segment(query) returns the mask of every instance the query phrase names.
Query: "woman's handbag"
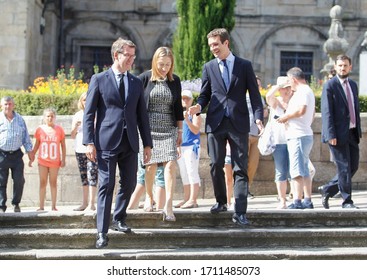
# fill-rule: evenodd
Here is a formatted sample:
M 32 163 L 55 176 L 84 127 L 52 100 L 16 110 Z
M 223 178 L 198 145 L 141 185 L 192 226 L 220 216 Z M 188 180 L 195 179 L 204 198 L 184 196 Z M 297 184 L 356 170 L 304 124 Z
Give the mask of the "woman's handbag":
M 260 136 L 258 143 L 258 148 L 260 152 L 260 154 L 264 156 L 271 155 L 274 151 L 276 147 L 275 140 L 274 142 L 274 137 L 272 127 L 272 122 L 270 117 L 269 115 L 269 120 L 264 129 L 264 133 Z

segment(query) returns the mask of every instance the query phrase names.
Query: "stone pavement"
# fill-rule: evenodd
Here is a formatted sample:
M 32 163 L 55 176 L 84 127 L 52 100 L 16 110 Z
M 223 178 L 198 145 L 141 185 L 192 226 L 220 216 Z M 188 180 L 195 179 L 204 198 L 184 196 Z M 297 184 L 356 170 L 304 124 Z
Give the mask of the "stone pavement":
M 278 206 L 277 195 L 265 195 L 263 196 L 257 196 L 253 198 L 249 197 L 248 202 L 248 211 L 250 212 L 253 210 L 263 210 L 286 211 L 295 211 L 293 210 L 287 210 L 289 209 L 281 210 L 275 208 Z M 331 198 L 329 201 L 330 209 L 324 209 L 321 203 L 321 194 L 313 194 L 312 200 L 314 205 L 315 210 L 330 211 L 338 210 L 339 212 L 342 208 L 341 209 L 342 198 Z M 184 211 L 195 212 L 202 212 L 209 211 L 211 207 L 215 202 L 215 199 L 198 199 L 198 203 L 199 207 L 190 209 L 174 209 L 174 212 L 180 212 Z M 367 191 L 354 191 L 352 198 L 355 205 L 361 209 L 367 210 Z M 61 205 L 57 207 L 60 213 L 68 213 L 72 212 L 76 213 L 78 212 L 72 210 L 80 205 Z M 39 207 L 23 207 L 20 204 L 22 212 L 34 212 Z M 47 201 L 44 212 L 50 212 L 51 208 Z M 135 210 L 130 210 L 127 212 L 136 213 L 143 212 L 142 208 Z M 13 212 L 12 206 L 8 206 L 7 213 Z M 288 198 L 287 205 L 292 204 L 292 199 Z M 177 200 L 173 202 L 173 205 L 176 205 L 179 201 Z M 89 212 L 93 213 L 93 211 L 87 209 L 85 212 Z M 304 210 L 307 211 L 313 211 L 311 210 Z

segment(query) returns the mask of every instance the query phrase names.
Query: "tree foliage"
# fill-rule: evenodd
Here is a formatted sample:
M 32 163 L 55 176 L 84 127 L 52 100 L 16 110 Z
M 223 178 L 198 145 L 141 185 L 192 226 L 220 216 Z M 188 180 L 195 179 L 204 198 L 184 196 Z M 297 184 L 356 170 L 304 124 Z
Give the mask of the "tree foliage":
M 175 72 L 180 76 L 182 80 L 191 80 L 201 76 L 203 64 L 212 58 L 212 56 L 208 47 L 206 34 L 215 28 L 225 28 L 230 32 L 233 28 L 235 24 L 234 14 L 235 0 L 177 0 L 178 26 L 174 35 L 173 48 L 175 59 Z

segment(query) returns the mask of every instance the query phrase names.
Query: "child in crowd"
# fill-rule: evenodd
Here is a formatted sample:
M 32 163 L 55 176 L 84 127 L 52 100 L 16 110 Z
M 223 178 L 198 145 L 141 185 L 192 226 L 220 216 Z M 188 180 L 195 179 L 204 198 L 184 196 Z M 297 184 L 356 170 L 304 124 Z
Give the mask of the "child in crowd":
M 47 181 L 49 181 L 51 191 L 52 211 L 57 211 L 56 205 L 57 191 L 57 179 L 59 168 L 65 166 L 66 147 L 65 142 L 65 134 L 63 128 L 60 126 L 55 124 L 56 112 L 53 108 L 46 108 L 43 114 L 45 124 L 39 126 L 36 130 L 34 136 L 36 140 L 34 147 L 31 153 L 35 155 L 39 149 L 38 158 L 39 174 L 40 184 L 40 190 L 39 194 L 40 200 L 40 205 L 38 211 L 44 210 Z M 32 167 L 32 161 L 30 161 L 28 166 Z M 59 151 L 61 146 L 61 152 Z
M 158 165 L 156 171 L 154 187 L 154 197 L 153 208 L 155 207 L 156 211 L 161 210 L 164 208 L 166 197 L 165 188 L 164 173 L 164 169 L 163 165 Z M 138 165 L 137 180 L 137 184 L 135 189 L 132 195 L 127 210 L 133 210 L 139 208 L 144 208 L 144 206 L 139 206 L 140 199 L 145 193 L 145 168 L 140 164 Z M 138 157 L 140 158 L 140 153 Z
M 78 164 L 82 185 L 83 192 L 82 199 L 82 205 L 74 209 L 74 211 L 84 211 L 90 204 L 90 210 L 96 210 L 95 203 L 97 190 L 98 176 L 98 170 L 97 163 L 89 160 L 86 155 L 86 146 L 82 145 L 83 136 L 82 125 L 85 105 L 87 94 L 85 91 L 80 97 L 78 103 L 78 108 L 80 109 L 74 116 L 72 121 L 72 125 L 71 138 L 75 140 L 75 153 Z
M 184 192 L 184 200 L 174 207 L 183 209 L 190 208 L 194 208 L 198 207 L 197 200 L 200 184 L 199 168 L 200 150 L 200 131 L 202 119 L 200 115 L 196 115 L 190 116 L 186 110 L 184 113 L 183 132 L 181 148 L 181 157 L 177 160 L 178 163 L 182 180 Z M 192 92 L 189 90 L 182 90 L 182 105 L 184 108 L 188 108 L 192 106 L 193 100 Z

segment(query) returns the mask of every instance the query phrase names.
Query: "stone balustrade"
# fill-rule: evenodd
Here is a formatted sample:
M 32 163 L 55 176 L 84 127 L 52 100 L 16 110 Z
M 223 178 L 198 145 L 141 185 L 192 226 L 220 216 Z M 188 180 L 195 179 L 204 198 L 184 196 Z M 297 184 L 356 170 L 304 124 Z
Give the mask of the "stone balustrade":
M 57 123 L 63 127 L 67 136 L 66 143 L 67 149 L 66 166 L 60 169 L 58 180 L 58 205 L 78 204 L 81 202 L 82 192 L 79 173 L 74 152 L 74 140 L 70 138 L 71 124 L 72 116 L 57 116 Z M 317 187 L 325 182 L 335 175 L 335 166 L 330 160 L 330 156 L 327 144 L 321 144 L 321 115 L 317 113 L 313 124 L 314 136 L 314 143 L 311 155 L 311 159 L 316 169 L 316 174 L 314 178 L 314 192 L 317 192 Z M 251 188 L 251 192 L 256 195 L 276 195 L 276 189 L 273 181 L 274 177 L 274 168 L 272 156 L 266 156 L 261 158 L 255 179 Z M 24 155 L 26 184 L 24 191 L 22 203 L 23 206 L 34 206 L 38 205 L 39 185 L 38 168 L 35 161 L 32 167 L 28 167 L 28 157 Z M 209 159 L 207 154 L 206 141 L 206 135 L 204 132 L 204 119 L 202 128 L 201 145 L 200 174 L 201 178 L 201 187 L 199 198 L 212 198 L 214 197 L 210 174 Z M 358 171 L 353 178 L 353 189 L 367 189 L 367 164 L 366 159 L 367 147 L 366 143 L 367 121 L 367 113 L 362 113 L 362 125 L 363 137 L 360 144 L 360 166 Z M 32 136 L 37 126 L 42 123 L 42 116 L 24 116 L 29 132 Z M 182 196 L 182 185 L 179 174 L 177 176 L 177 185 L 174 198 L 179 200 Z M 12 197 L 12 182 L 9 178 L 8 189 L 8 207 Z M 48 186 L 46 199 L 48 204 L 50 199 L 50 191 Z

